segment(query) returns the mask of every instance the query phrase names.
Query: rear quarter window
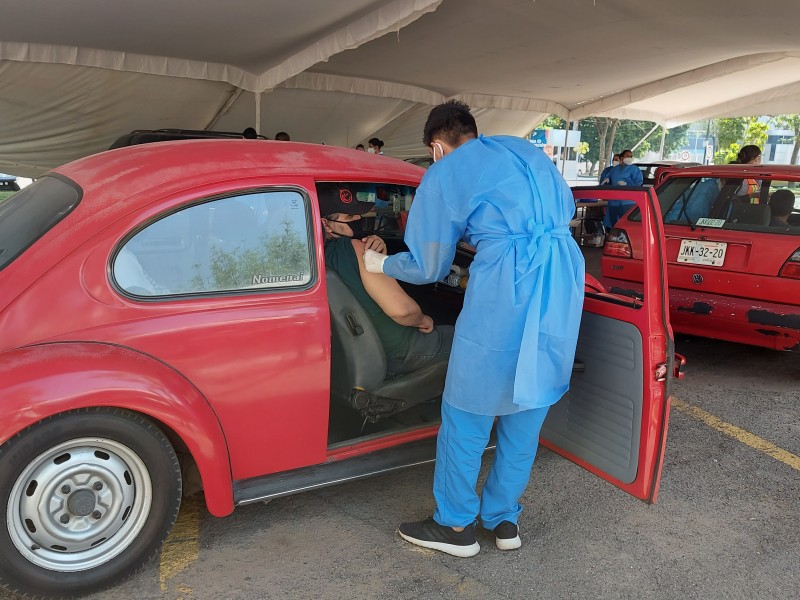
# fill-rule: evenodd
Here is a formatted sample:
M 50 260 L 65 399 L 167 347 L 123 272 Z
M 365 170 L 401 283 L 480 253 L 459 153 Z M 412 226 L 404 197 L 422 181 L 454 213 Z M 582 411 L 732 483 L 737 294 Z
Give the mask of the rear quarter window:
M 7 266 L 73 210 L 81 199 L 81 189 L 71 181 L 55 176 L 45 176 L 0 203 L 0 271 Z
M 792 235 L 800 235 L 800 189 L 797 182 L 711 177 L 674 177 L 664 182 L 657 190 L 664 223 L 668 225 L 692 227 L 697 226 L 729 230 Z

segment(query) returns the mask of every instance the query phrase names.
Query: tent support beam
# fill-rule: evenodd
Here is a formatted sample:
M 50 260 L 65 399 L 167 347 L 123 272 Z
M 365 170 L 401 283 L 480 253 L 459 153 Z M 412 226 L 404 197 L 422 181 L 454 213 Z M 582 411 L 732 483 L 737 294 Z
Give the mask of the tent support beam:
M 639 141 L 630 150 L 635 151 L 659 126 L 659 124 L 655 124 Z
M 210 121 L 205 125 L 204 130 L 210 130 L 218 121 L 221 117 L 225 115 L 241 94 L 243 92 L 243 88 L 233 87 L 228 98 L 218 110 Z

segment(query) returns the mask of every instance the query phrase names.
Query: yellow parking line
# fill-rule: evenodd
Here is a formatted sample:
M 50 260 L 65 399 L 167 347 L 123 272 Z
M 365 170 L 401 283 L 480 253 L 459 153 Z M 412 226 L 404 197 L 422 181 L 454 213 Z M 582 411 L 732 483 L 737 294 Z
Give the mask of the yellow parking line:
M 160 583 L 162 592 L 167 590 L 167 581 L 175 577 L 198 559 L 200 542 L 200 501 L 197 496 L 192 496 L 183 499 L 178 517 L 171 533 L 163 545 L 160 558 Z M 183 593 L 191 593 L 191 589 L 181 586 L 179 591 Z
M 800 457 L 785 450 L 739 427 L 723 421 L 709 412 L 673 397 L 671 401 L 672 407 L 701 421 L 716 430 L 735 439 L 744 444 L 764 453 L 796 470 L 800 471 Z

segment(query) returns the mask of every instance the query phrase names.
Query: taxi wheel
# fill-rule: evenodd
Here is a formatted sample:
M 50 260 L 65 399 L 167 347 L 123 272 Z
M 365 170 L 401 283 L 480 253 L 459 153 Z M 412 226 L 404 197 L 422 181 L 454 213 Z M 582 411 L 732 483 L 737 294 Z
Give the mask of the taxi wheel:
M 80 409 L 51 417 L 21 432 L 0 447 L 0 508 L 5 516 L 5 526 L 0 528 L 0 585 L 8 590 L 36 597 L 69 597 L 104 588 L 130 575 L 157 553 L 177 517 L 181 496 L 180 466 L 174 449 L 163 433 L 149 420 L 135 413 L 115 408 Z

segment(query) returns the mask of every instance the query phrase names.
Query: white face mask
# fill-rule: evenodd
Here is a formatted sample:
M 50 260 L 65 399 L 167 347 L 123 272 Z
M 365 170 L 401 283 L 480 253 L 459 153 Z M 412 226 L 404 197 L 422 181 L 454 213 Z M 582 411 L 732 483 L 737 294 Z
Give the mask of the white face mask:
M 367 151 L 369 153 L 375 154 L 375 149 L 373 147 L 369 147 Z
M 620 164 L 618 160 L 614 160 L 613 162 L 612 160 L 612 166 L 618 166 Z
M 631 157 L 627 157 L 623 159 L 624 164 L 627 165 L 631 165 L 633 162 L 633 158 Z

